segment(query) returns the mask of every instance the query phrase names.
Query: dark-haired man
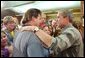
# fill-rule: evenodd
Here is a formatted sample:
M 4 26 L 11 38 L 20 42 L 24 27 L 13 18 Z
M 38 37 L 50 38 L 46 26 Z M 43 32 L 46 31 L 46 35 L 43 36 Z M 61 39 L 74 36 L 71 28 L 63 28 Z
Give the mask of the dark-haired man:
M 13 57 L 47 57 L 48 55 L 48 49 L 44 48 L 41 43 L 37 36 L 33 33 L 35 32 L 29 31 L 22 31 L 24 32 L 19 32 L 14 42 L 14 46 Z M 42 22 L 41 17 L 41 11 L 37 9 L 31 8 L 33 9 L 29 9 L 24 15 L 21 21 L 23 27 L 24 26 L 38 26 L 39 28 L 39 24 Z

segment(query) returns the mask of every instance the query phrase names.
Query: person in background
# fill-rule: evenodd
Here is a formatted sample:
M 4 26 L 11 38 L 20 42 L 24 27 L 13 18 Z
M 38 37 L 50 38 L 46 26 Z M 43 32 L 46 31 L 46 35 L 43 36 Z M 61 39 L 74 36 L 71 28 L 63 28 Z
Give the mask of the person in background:
M 59 35 L 61 30 L 59 27 L 59 25 L 57 19 L 56 20 L 52 20 L 51 24 L 52 28 L 52 32 L 54 38 L 55 37 Z
M 22 27 L 19 23 L 18 19 L 15 17 L 14 16 L 14 21 L 16 25 L 16 29 L 18 30 Z
M 17 32 L 16 29 L 16 25 L 13 17 L 11 16 L 5 16 L 3 20 L 3 22 L 6 27 L 6 29 L 4 31 L 6 32 L 8 39 L 9 43 L 11 43 L 12 45 L 14 37 L 16 32 Z
M 74 27 L 78 29 L 82 37 L 83 43 L 84 41 L 84 29 L 82 25 L 82 22 L 80 21 L 75 21 L 72 23 Z
M 6 33 L 3 31 L 1 31 L 1 57 L 11 57 L 12 55 L 12 53 L 10 47 L 8 43 L 8 41 Z
M 6 27 L 3 22 L 3 19 L 1 19 L 1 30 L 5 30 L 6 28 Z
M 47 19 L 46 18 L 46 14 L 44 13 L 42 13 L 42 19 L 44 23 L 45 23 Z
M 50 30 L 49 26 L 45 26 L 43 29 L 43 31 L 50 35 L 51 35 L 52 31 Z

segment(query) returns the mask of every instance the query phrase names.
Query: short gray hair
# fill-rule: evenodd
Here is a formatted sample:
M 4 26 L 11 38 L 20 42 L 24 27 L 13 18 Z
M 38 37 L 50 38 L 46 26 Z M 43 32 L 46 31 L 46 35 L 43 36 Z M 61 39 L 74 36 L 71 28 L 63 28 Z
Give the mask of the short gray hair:
M 73 16 L 72 12 L 68 10 L 64 9 L 57 11 L 62 14 L 63 17 L 68 17 L 69 18 L 69 22 L 72 22 L 74 17 Z

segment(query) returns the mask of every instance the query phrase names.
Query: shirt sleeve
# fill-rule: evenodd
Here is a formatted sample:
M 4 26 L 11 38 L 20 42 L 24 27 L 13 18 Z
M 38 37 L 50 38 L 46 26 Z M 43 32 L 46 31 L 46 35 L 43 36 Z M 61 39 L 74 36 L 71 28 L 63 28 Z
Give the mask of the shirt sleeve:
M 50 48 L 51 48 L 51 49 L 56 51 L 56 53 L 58 53 L 72 46 L 77 39 L 78 36 L 77 35 L 74 31 L 70 30 L 68 31 L 63 33 L 57 37 L 53 38 L 52 37 L 52 42 L 53 42 Z

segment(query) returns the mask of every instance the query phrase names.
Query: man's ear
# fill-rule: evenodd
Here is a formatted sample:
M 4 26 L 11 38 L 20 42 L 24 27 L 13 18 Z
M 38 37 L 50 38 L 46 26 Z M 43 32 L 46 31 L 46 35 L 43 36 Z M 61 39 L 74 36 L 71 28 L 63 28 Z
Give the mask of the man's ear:
M 35 22 L 36 18 L 34 17 L 32 17 L 32 21 Z

